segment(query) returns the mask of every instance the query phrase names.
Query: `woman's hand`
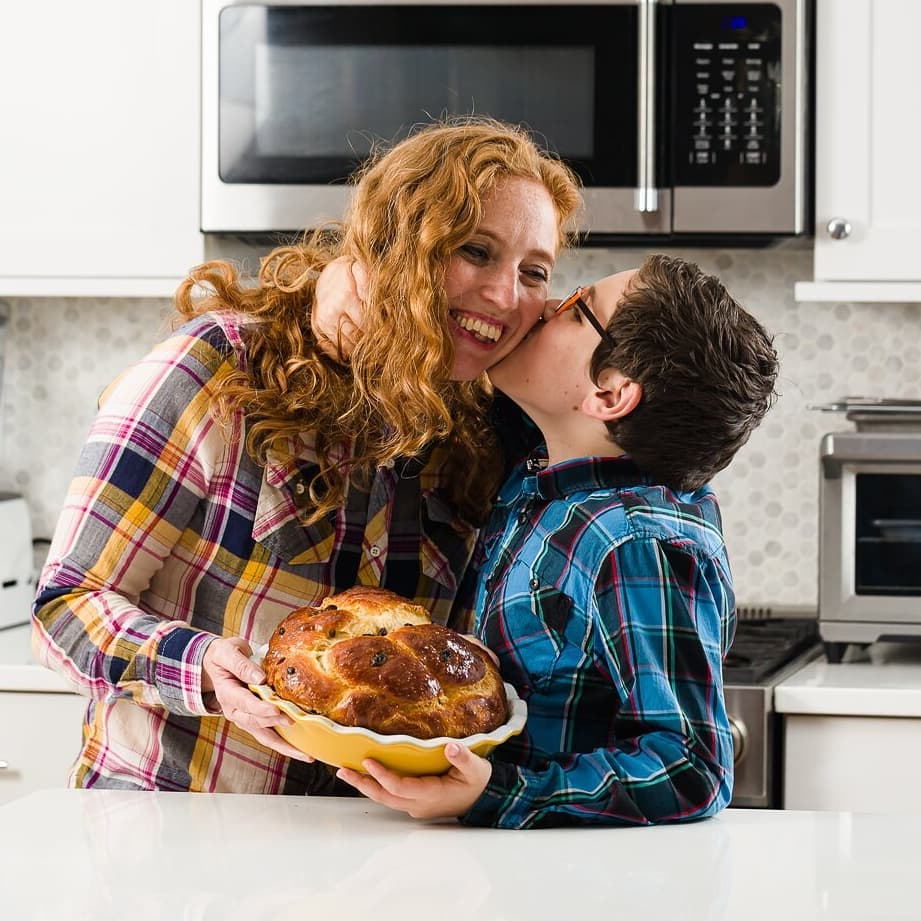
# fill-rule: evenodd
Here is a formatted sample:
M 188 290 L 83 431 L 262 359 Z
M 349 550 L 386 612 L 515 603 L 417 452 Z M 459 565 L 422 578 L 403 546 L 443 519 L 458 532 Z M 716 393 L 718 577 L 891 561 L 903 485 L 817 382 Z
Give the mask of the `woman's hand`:
M 249 658 L 253 650 L 243 638 L 218 638 L 210 643 L 205 653 L 202 664 L 202 690 L 205 695 L 213 694 L 219 712 L 228 720 L 247 732 L 263 745 L 287 757 L 308 762 L 315 760 L 286 743 L 271 727 L 292 725 L 292 719 L 268 701 L 261 700 L 248 688 L 248 684 L 262 684 L 265 680 L 265 674 Z
M 475 754 L 462 745 L 452 742 L 445 745 L 445 755 L 452 766 L 446 774 L 436 776 L 406 777 L 396 773 L 369 759 L 362 763 L 368 774 L 341 767 L 337 772 L 337 777 L 348 783 L 371 800 L 396 810 L 403 811 L 415 818 L 441 818 L 461 816 L 470 809 L 486 788 L 492 773 L 492 766 L 489 761 Z
M 332 261 L 323 269 L 317 281 L 315 302 L 311 315 L 311 327 L 319 348 L 328 356 L 343 363 L 348 359 L 361 335 L 364 305 L 367 296 L 368 284 L 367 272 L 363 264 L 346 255 Z

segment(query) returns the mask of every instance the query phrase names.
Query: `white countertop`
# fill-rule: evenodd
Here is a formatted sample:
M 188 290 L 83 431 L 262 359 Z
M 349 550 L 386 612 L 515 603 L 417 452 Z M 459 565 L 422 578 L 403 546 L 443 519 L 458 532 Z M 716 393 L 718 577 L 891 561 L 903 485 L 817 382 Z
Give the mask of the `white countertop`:
M 0 691 L 27 691 L 54 692 L 71 691 L 70 686 L 56 673 L 36 663 L 32 657 L 30 645 L 30 625 L 0 629 Z
M 48 790 L 0 806 L 0 917 L 25 921 L 121 921 L 125 918 L 194 921 L 303 921 L 307 919 L 395 921 L 541 921 L 552 918 L 618 918 L 651 921 L 777 921 L 918 919 L 917 875 L 921 827 L 914 818 L 890 815 L 729 810 L 714 819 L 682 826 L 610 829 L 554 829 L 512 832 L 415 821 L 364 800 L 296 797 Z
M 790 714 L 843 715 L 889 717 L 921 717 L 921 643 L 904 642 L 900 643 L 876 643 L 863 652 L 852 646 L 844 662 L 832 665 L 821 658 L 814 660 L 777 686 L 774 695 L 774 706 L 778 712 Z

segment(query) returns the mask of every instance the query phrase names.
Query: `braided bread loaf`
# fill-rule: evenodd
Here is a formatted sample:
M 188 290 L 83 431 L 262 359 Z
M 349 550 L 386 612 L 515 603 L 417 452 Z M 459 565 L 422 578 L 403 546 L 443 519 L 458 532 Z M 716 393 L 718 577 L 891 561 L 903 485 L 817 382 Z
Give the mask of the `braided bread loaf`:
M 308 713 L 319 713 L 342 725 L 364 727 L 382 734 L 406 734 L 423 740 L 443 736 L 457 738 L 494 730 L 508 719 L 508 707 L 503 682 L 489 654 L 451 629 L 431 623 L 427 610 L 385 589 L 359 586 L 326 598 L 319 607 L 306 607 L 293 612 L 275 629 L 262 665 L 268 682 L 279 696 L 294 702 Z

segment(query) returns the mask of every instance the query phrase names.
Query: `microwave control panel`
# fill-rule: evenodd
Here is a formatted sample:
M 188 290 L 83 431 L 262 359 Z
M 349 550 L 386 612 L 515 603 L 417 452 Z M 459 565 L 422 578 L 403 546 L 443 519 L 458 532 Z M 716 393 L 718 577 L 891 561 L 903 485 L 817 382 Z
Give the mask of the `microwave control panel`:
M 781 9 L 774 4 L 737 4 L 675 6 L 673 35 L 675 60 L 674 173 L 676 186 L 766 186 L 775 184 L 780 177 Z

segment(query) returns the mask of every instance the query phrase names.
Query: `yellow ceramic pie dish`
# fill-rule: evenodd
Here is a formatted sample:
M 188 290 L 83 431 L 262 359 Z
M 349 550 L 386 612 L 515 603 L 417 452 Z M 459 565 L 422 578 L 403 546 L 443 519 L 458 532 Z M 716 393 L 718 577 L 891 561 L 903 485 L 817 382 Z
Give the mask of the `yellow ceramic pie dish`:
M 364 728 L 341 726 L 322 716 L 308 714 L 295 704 L 281 698 L 268 685 L 250 685 L 251 690 L 263 699 L 274 703 L 294 720 L 291 726 L 274 728 L 290 745 L 326 764 L 363 771 L 362 760 L 369 758 L 405 775 L 441 774 L 451 767 L 444 754 L 444 745 L 454 740 L 480 755 L 486 755 L 500 744 L 523 730 L 527 714 L 526 703 L 520 699 L 512 686 L 505 683 L 508 700 L 510 715 L 507 722 L 492 732 L 478 734 L 459 739 L 439 738 L 421 740 L 405 735 L 383 735 Z

